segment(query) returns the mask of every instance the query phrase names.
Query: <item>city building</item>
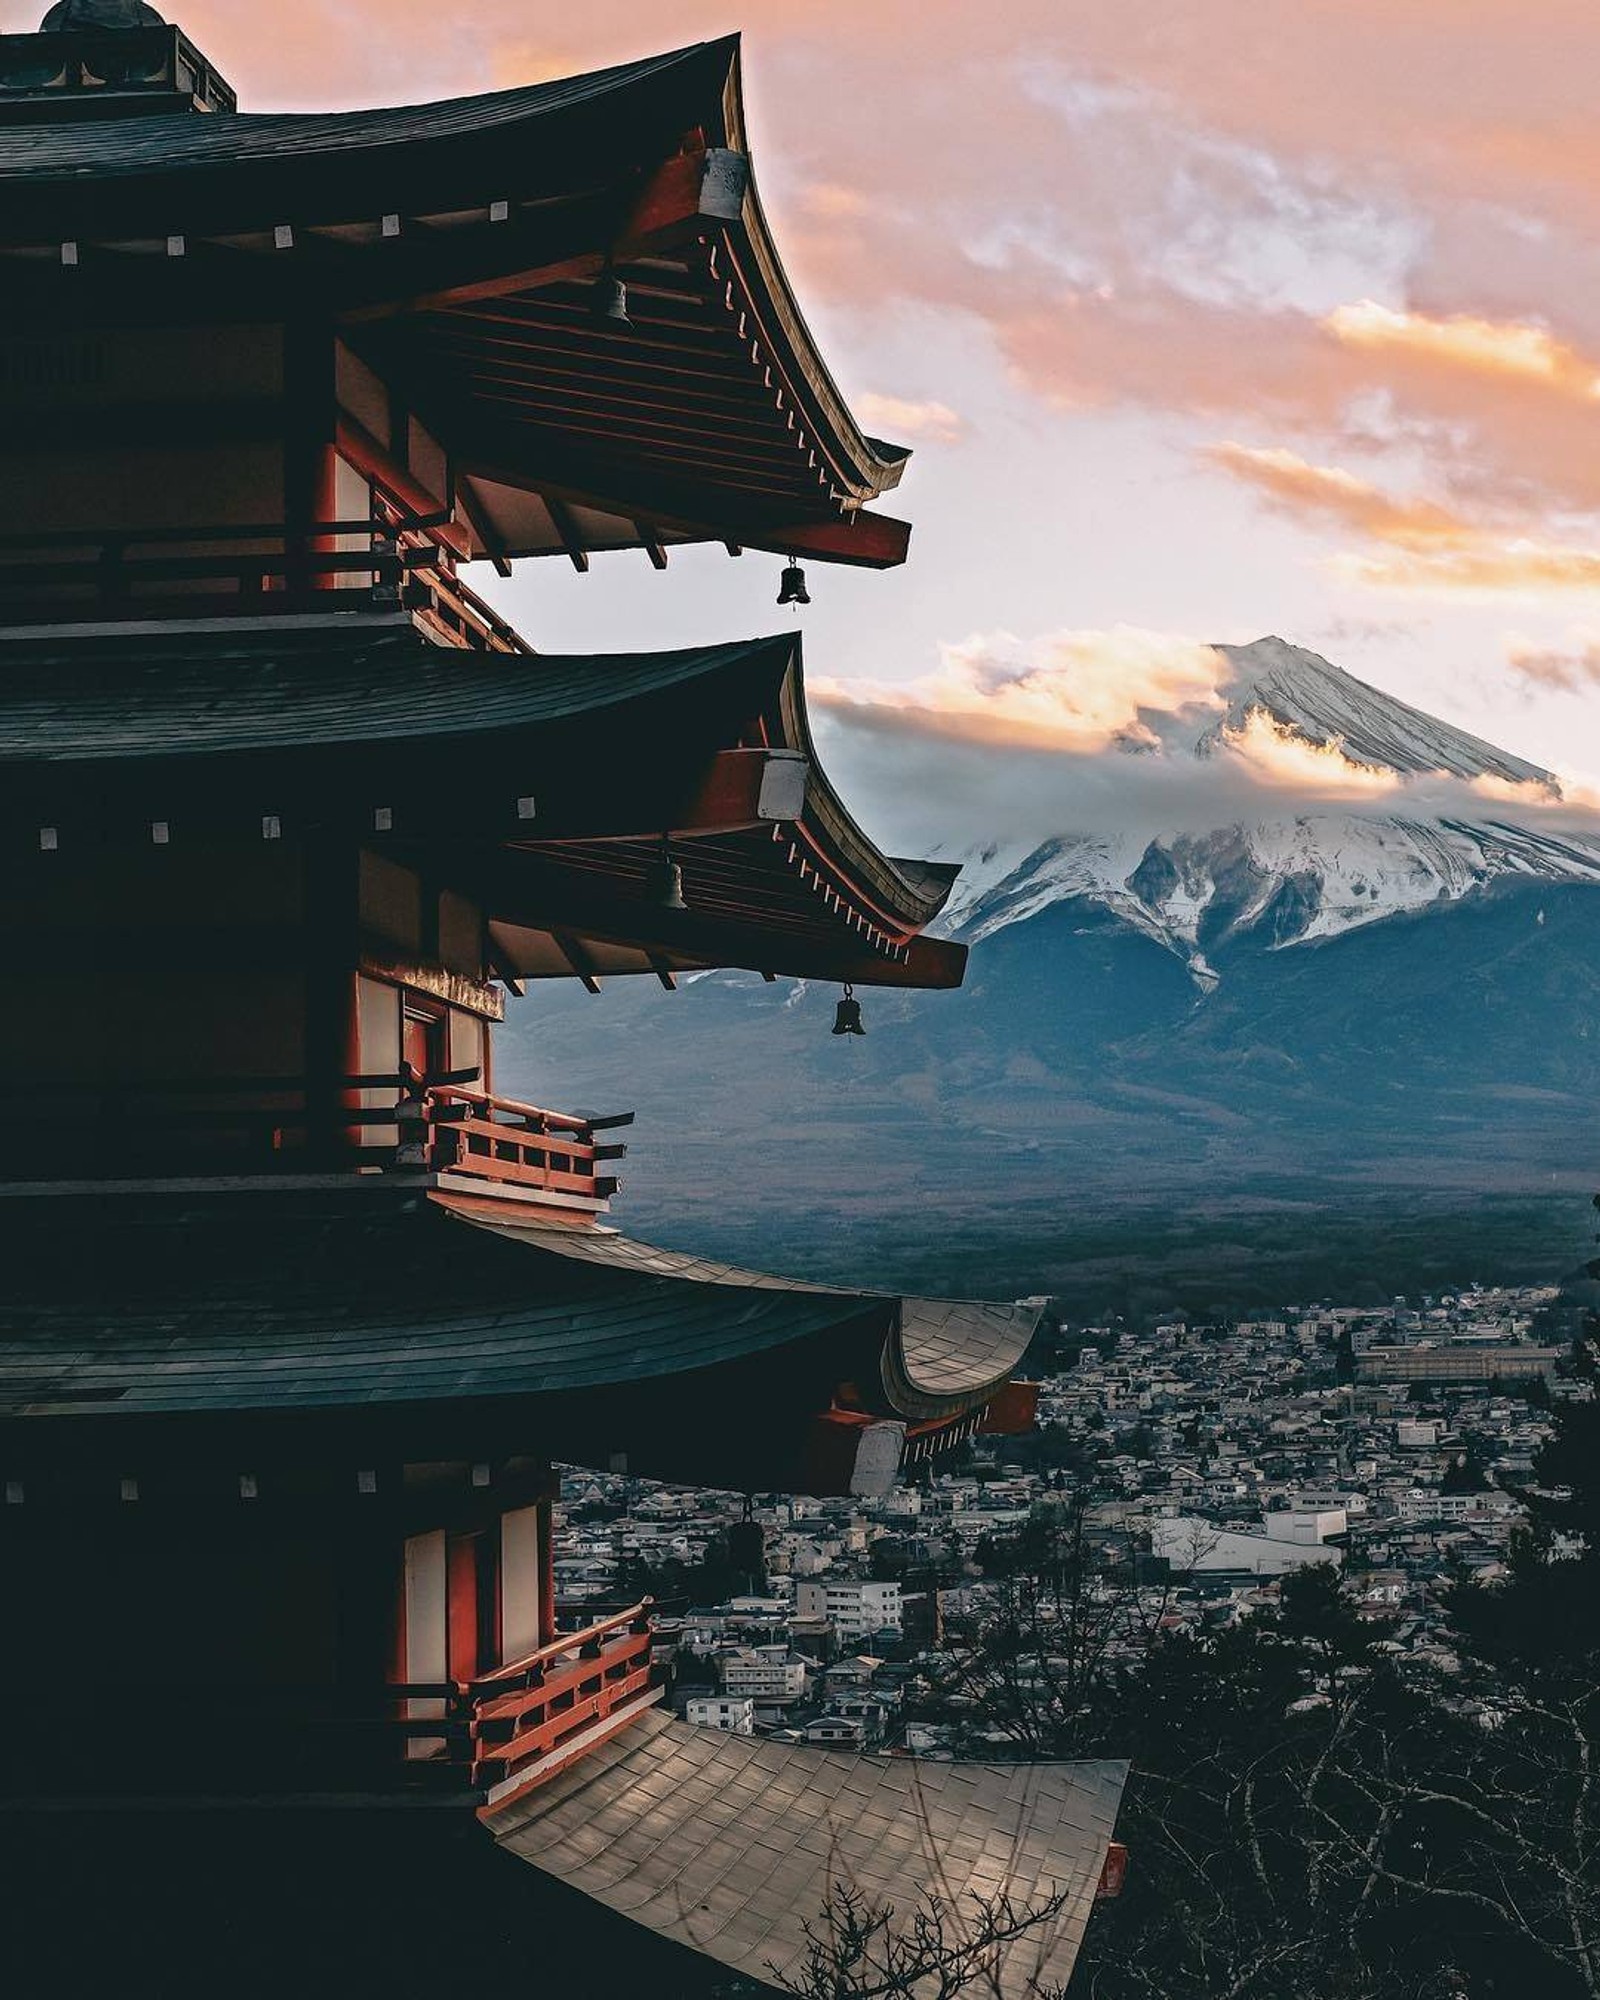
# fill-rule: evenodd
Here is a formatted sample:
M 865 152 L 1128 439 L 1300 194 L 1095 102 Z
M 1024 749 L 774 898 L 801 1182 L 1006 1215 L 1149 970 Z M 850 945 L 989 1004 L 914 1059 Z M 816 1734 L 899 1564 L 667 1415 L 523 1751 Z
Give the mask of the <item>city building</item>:
M 851 1644 L 885 1631 L 899 1632 L 902 1624 L 902 1587 L 899 1582 L 882 1582 L 865 1579 L 839 1580 L 832 1578 L 800 1580 L 796 1585 L 795 1608 L 800 1617 L 827 1618 L 841 1644 Z
M 750 1735 L 754 1733 L 755 1703 L 751 1698 L 694 1697 L 685 1704 L 686 1720 L 695 1727 L 712 1728 L 738 1735 Z
M 1341 1563 L 1341 1552 L 1320 1542 L 1276 1539 L 1261 1531 L 1247 1531 L 1194 1516 L 1159 1517 L 1152 1525 L 1152 1553 L 1165 1559 L 1176 1573 L 1235 1572 L 1257 1577 L 1281 1575 L 1312 1562 Z
M 1553 1378 L 1562 1350 L 1525 1342 L 1494 1343 L 1454 1341 L 1442 1344 L 1400 1347 L 1371 1346 L 1354 1358 L 1358 1382 L 1424 1383 L 1513 1382 Z
M 737 1650 L 721 1655 L 718 1660 L 718 1673 L 724 1693 L 729 1696 L 779 1704 L 789 1704 L 803 1699 L 808 1690 L 808 1666 L 805 1660 L 790 1657 L 786 1648 L 753 1648 Z

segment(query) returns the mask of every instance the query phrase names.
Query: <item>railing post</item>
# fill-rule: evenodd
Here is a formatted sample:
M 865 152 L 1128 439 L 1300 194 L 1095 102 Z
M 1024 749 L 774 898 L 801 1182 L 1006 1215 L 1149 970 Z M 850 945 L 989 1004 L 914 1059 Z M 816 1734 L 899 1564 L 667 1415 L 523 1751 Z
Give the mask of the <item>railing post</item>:
M 428 1114 L 428 1091 L 418 1080 L 404 1085 L 404 1092 L 396 1108 L 397 1137 L 396 1166 L 423 1171 L 431 1164 L 432 1145 Z

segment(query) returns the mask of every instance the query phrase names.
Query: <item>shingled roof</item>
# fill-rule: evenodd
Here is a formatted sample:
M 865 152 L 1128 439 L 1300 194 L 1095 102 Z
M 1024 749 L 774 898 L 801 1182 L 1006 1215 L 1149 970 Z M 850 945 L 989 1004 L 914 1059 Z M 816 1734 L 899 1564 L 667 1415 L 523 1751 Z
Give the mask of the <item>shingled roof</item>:
M 86 323 L 214 324 L 220 318 L 275 320 L 301 309 L 330 316 L 340 339 L 412 407 L 451 458 L 475 555 L 562 554 L 583 565 L 590 550 L 709 540 L 879 567 L 905 560 L 909 529 L 866 510 L 902 478 L 907 448 L 868 436 L 853 417 L 808 329 L 768 228 L 749 167 L 737 38 L 727 37 L 600 72 L 477 97 L 364 112 L 51 118 L 34 103 L 25 122 L 0 122 L 0 260 L 12 330 L 56 324 L 64 306 Z M 621 315 L 596 314 L 593 287 L 602 275 L 627 287 Z
M 958 986 L 966 949 L 920 935 L 949 898 L 955 866 L 885 856 L 856 823 L 820 768 L 805 706 L 800 641 L 794 634 L 661 653 L 571 656 L 463 649 L 434 644 L 401 615 L 387 625 L 336 613 L 322 620 L 216 621 L 220 627 L 0 636 L 0 757 L 14 818 L 55 829 L 58 855 L 104 839 L 147 839 L 151 820 L 167 822 L 174 841 L 256 841 L 269 814 L 287 841 L 312 826 L 347 823 L 402 859 L 410 842 L 448 840 L 456 887 L 487 910 L 499 966 L 516 978 L 675 972 L 720 966 L 889 986 Z M 664 833 L 684 871 L 686 910 L 664 909 L 650 891 Z M 381 842 L 372 829 L 378 806 L 386 812 Z
M 0 1313 L 0 1430 L 12 1452 L 42 1449 L 68 1424 L 79 1433 L 146 1422 L 168 1437 L 185 1417 L 252 1425 L 312 1421 L 325 1429 L 396 1430 L 448 1440 L 462 1415 L 492 1409 L 511 1446 L 604 1465 L 620 1454 L 644 1474 L 750 1486 L 784 1476 L 803 1491 L 812 1472 L 810 1428 L 828 1410 L 839 1382 L 884 1383 L 872 1407 L 890 1425 L 923 1416 L 896 1404 L 894 1386 L 925 1365 L 924 1305 L 881 1294 L 824 1288 L 676 1260 L 596 1230 L 484 1226 L 482 1208 L 387 1180 L 337 1186 L 96 1193 L 14 1192 L 0 1199 L 0 1246 L 8 1276 Z M 940 1331 L 946 1361 L 965 1327 L 973 1336 L 965 1387 L 938 1402 L 941 1415 L 981 1409 L 1021 1356 L 1035 1319 L 1015 1308 L 948 1307 Z
M 726 38 L 579 75 L 492 93 L 387 108 L 304 113 L 235 113 L 175 120 L 130 117 L 33 122 L 7 127 L 0 151 L 0 181 L 69 181 L 146 174 L 165 178 L 237 163 L 306 160 L 336 166 L 353 155 L 462 138 L 476 142 L 510 131 L 523 143 L 551 143 L 595 111 L 606 117 L 605 144 L 615 146 L 619 133 L 609 121 L 621 105 L 642 119 L 653 101 L 670 102 L 675 113 L 685 94 L 718 88 L 737 40 Z
M 1121 1762 L 992 1765 L 853 1756 L 689 1726 L 653 1711 L 490 1818 L 487 1823 L 505 1849 L 639 1923 L 766 1983 L 804 1972 L 808 1925 L 824 1936 L 824 1902 L 840 1883 L 854 1886 L 869 1904 L 891 1903 L 904 1925 L 926 1897 L 941 1898 L 953 1929 L 973 1919 L 973 1899 L 1008 1895 L 1015 1910 L 1049 1911 L 1049 1917 L 996 1957 L 994 1992 L 1007 2000 L 1065 1987 L 1094 1901 L 1128 1768 Z

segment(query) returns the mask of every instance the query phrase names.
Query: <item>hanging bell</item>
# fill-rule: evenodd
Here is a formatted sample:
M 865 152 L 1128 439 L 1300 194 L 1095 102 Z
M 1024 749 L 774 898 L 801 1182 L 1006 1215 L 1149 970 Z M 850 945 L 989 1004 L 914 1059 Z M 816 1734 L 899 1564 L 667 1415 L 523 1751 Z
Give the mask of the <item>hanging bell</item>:
M 842 998 L 836 1004 L 836 1016 L 832 1031 L 834 1036 L 849 1035 L 862 1036 L 866 1032 L 862 1023 L 860 1003 L 854 998 L 852 985 L 846 984 Z
M 779 606 L 794 605 L 808 605 L 811 601 L 807 590 L 804 569 L 792 559 L 782 570 L 779 594 L 777 600 Z
M 647 881 L 646 894 L 647 900 L 658 908 L 676 911 L 686 911 L 689 907 L 683 894 L 683 872 L 680 864 L 674 859 L 668 842 L 663 838 L 660 858 L 651 867 Z
M 628 310 L 628 297 L 626 283 L 615 272 L 607 267 L 595 281 L 590 297 L 591 316 L 619 327 L 631 326 Z

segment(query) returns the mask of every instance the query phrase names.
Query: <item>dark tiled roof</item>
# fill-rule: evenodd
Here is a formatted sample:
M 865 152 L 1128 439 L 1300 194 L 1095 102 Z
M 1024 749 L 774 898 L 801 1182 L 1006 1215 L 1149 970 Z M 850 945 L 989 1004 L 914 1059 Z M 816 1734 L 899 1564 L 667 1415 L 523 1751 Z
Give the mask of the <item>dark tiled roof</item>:
M 317 1201 L 285 1190 L 234 1196 L 12 1197 L 0 1203 L 0 1242 L 8 1275 L 0 1315 L 0 1417 L 104 1417 L 183 1412 L 361 1408 L 377 1404 L 572 1393 L 692 1372 L 822 1334 L 862 1315 L 861 1298 L 739 1285 L 698 1286 L 584 1263 L 466 1228 L 423 1198 L 378 1190 Z
M 68 640 L 46 638 L 0 642 L 0 762 L 25 763 L 263 750 L 303 744 L 351 744 L 488 733 L 595 713 L 734 670 L 750 672 L 766 664 L 779 676 L 794 652 L 793 639 L 756 640 L 656 654 L 557 656 L 478 652 L 436 646 L 411 629 L 343 629 L 336 625 L 282 631 L 267 621 L 250 633 L 200 632 Z
M 135 117 L 9 125 L 0 130 L 0 179 L 38 181 L 213 169 L 224 164 L 351 154 L 433 140 L 469 138 L 531 122 L 546 121 L 658 83 L 670 86 L 717 54 L 725 71 L 730 43 L 708 43 L 597 72 L 484 95 L 386 109 L 300 114 L 223 114 L 151 118 Z
M 806 1968 L 806 1922 L 821 1930 L 824 1902 L 833 1884 L 853 1883 L 871 1904 L 891 1903 L 906 1926 L 922 1899 L 937 1896 L 958 1922 L 977 1899 L 1009 1895 L 1016 1909 L 1042 1910 L 1061 1897 L 1059 1911 L 998 1958 L 995 1991 L 1006 2000 L 1065 1986 L 1089 1916 L 1127 1774 L 1122 1762 L 989 1765 L 862 1757 L 699 1729 L 651 1711 L 488 1820 L 490 1829 L 508 1851 L 649 1928 L 763 1981 L 798 1978 Z
M 968 1408 L 992 1392 L 1021 1360 L 1039 1323 L 1039 1310 L 1019 1305 L 866 1294 L 753 1272 L 694 1255 L 662 1249 L 604 1231 L 520 1231 L 514 1222 L 478 1221 L 493 1233 L 541 1241 L 555 1254 L 616 1270 L 628 1270 L 685 1282 L 837 1297 L 864 1303 L 876 1296 L 895 1310 L 894 1332 L 884 1351 L 884 1387 L 895 1412 L 914 1419 L 937 1419 Z

